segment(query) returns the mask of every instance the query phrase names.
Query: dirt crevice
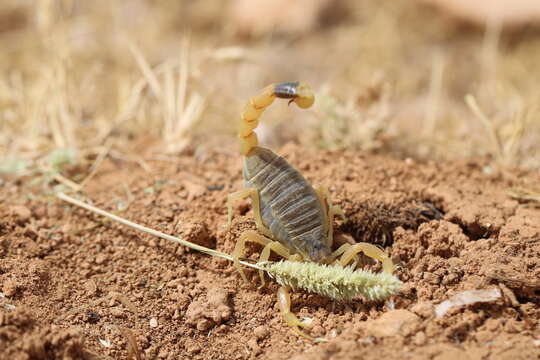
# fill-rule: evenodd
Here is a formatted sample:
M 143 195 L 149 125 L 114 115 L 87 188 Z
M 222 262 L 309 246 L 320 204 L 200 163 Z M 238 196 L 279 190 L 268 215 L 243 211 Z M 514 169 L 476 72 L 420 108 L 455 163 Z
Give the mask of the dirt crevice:
M 412 201 L 401 204 L 391 204 L 374 201 L 366 201 L 348 212 L 346 221 L 341 228 L 342 231 L 352 235 L 357 242 L 368 242 L 375 243 L 385 246 L 391 246 L 394 240 L 394 230 L 399 227 L 408 230 L 417 230 L 420 225 L 431 220 L 438 220 L 443 218 L 444 214 L 432 204 L 427 201 Z

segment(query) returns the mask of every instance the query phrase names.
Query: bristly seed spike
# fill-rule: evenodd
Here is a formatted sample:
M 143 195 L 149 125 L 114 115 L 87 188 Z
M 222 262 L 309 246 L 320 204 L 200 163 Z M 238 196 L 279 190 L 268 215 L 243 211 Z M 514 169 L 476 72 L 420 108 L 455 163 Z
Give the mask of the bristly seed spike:
M 351 266 L 343 267 L 339 265 L 327 265 L 310 262 L 279 261 L 281 262 L 264 262 L 256 264 L 265 269 L 269 275 L 275 279 L 281 285 L 302 289 L 312 293 L 316 293 L 322 295 L 338 300 L 350 300 L 360 295 L 370 300 L 382 300 L 399 292 L 402 282 L 395 276 L 384 272 L 376 274 L 369 271 L 359 270 L 354 270 Z

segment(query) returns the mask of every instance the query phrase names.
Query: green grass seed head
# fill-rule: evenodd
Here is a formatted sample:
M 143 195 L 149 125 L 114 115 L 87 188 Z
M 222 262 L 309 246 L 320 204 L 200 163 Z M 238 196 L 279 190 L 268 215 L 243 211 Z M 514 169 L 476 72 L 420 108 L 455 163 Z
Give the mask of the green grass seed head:
M 398 292 L 403 284 L 396 276 L 386 273 L 373 273 L 369 271 L 359 270 L 353 270 L 352 267 L 343 267 L 339 265 L 328 265 L 306 262 L 279 261 L 281 262 L 269 262 L 259 263 L 258 266 L 264 268 L 270 276 L 276 280 L 279 284 L 297 289 L 302 289 L 312 293 L 316 293 L 322 295 L 338 300 L 350 300 L 359 295 L 363 296 L 368 300 L 383 300 Z

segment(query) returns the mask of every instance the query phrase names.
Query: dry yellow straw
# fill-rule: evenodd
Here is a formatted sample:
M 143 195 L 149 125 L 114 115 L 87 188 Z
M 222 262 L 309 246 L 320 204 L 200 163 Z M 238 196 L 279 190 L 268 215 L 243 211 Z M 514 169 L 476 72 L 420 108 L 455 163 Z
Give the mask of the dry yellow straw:
M 400 290 L 402 283 L 397 277 L 387 273 L 376 273 L 360 270 L 354 270 L 350 267 L 343 267 L 339 265 L 327 265 L 310 262 L 296 262 L 290 261 L 249 263 L 244 261 L 239 261 L 242 265 L 265 271 L 281 285 L 290 286 L 296 289 L 301 289 L 329 297 L 338 300 L 349 300 L 359 295 L 363 296 L 369 300 L 381 300 L 395 294 Z M 209 255 L 218 257 L 233 261 L 233 256 L 198 245 L 135 223 L 73 198 L 63 193 L 58 193 L 57 197 L 65 201 L 133 228 L 182 245 Z

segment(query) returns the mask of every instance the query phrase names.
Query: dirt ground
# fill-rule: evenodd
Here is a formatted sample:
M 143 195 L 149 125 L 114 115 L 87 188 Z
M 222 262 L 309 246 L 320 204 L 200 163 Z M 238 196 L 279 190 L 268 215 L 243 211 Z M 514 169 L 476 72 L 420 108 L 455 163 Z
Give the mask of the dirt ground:
M 398 266 L 397 275 L 405 283 L 401 293 L 385 302 L 371 303 L 359 299 L 345 304 L 302 292 L 293 294 L 293 312 L 313 320 L 312 335 L 328 338 L 328 342 L 315 344 L 297 337 L 284 324 L 275 302 L 276 283 L 259 288 L 255 271 L 247 271 L 252 284 L 244 284 L 231 264 L 138 232 L 58 200 L 30 179 L 4 179 L 0 191 L 0 215 L 0 280 L 3 308 L 0 314 L 0 351 L 2 359 L 255 359 L 382 359 L 529 359 L 540 358 L 540 209 L 508 197 L 509 187 L 540 181 L 539 174 L 520 170 L 499 172 L 484 159 L 449 162 L 422 162 L 360 152 L 307 150 L 297 145 L 288 144 L 276 150 L 302 172 L 314 184 L 329 184 L 334 201 L 344 209 L 348 220 L 335 223 L 339 241 L 370 241 L 384 246 Z M 232 230 L 225 230 L 227 194 L 241 188 L 241 161 L 232 143 L 219 151 L 158 158 L 142 155 L 146 166 L 119 160 L 106 160 L 94 178 L 78 197 L 136 222 L 230 254 L 241 231 L 254 228 L 249 201 L 237 202 Z M 455 307 L 439 318 L 434 314 L 437 305 L 464 290 L 494 290 L 499 296 L 494 301 Z M 255 260 L 260 249 L 253 244 L 248 255 Z M 146 143 L 137 143 L 133 149 L 147 149 Z M 79 173 L 85 169 L 74 168 L 66 170 Z M 378 271 L 377 264 L 366 264 Z
M 540 10 L 533 0 L 476 2 L 451 0 L 276 0 L 256 3 L 252 0 L 106 1 L 43 0 L 39 1 L 2 0 L 0 12 L 0 359 L 450 359 L 540 359 L 540 33 Z M 242 231 L 255 228 L 249 201 L 237 202 L 232 229 L 225 229 L 227 194 L 241 189 L 241 161 L 236 140 L 237 120 L 248 99 L 270 83 L 298 80 L 310 84 L 316 95 L 315 105 L 305 112 L 283 102 L 266 111 L 257 132 L 260 142 L 286 158 L 314 184 L 328 184 L 334 201 L 344 209 L 346 220 L 335 220 L 336 243 L 364 241 L 382 246 L 398 266 L 396 275 L 405 283 L 400 293 L 385 301 L 371 302 L 359 298 L 347 303 L 297 291 L 292 297 L 293 312 L 312 321 L 311 335 L 329 340 L 316 344 L 297 337 L 284 323 L 276 305 L 277 284 L 272 281 L 261 289 L 256 272 L 247 270 L 251 284 L 244 283 L 229 261 L 206 256 L 113 222 L 55 198 L 59 190 L 143 225 L 231 254 Z M 380 272 L 380 265 L 363 258 L 359 265 Z M 261 247 L 249 245 L 248 256 L 256 260 Z M 503 20 L 489 15 L 502 7 Z

